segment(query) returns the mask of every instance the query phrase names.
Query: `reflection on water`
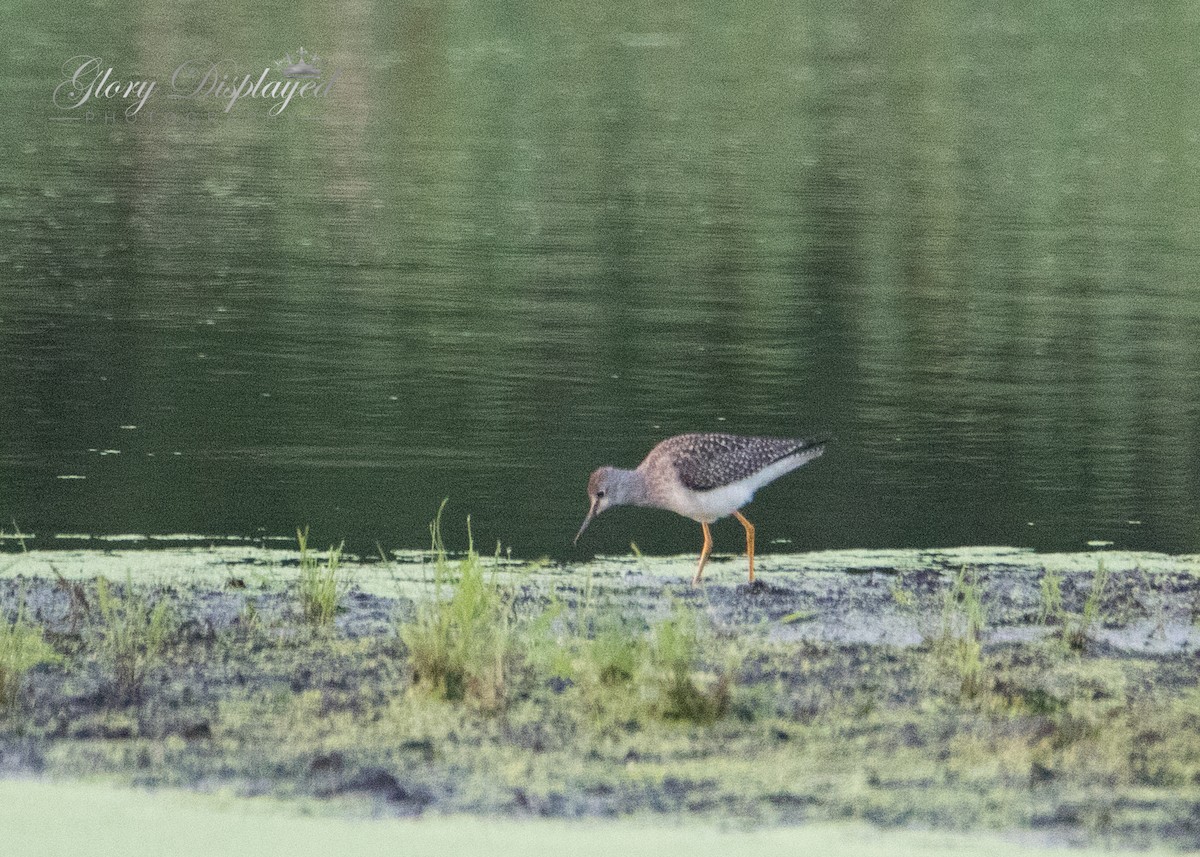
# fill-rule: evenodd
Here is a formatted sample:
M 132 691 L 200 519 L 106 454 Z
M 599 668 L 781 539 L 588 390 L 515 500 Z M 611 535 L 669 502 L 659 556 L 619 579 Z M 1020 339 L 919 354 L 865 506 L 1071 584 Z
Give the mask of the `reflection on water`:
M 567 544 L 585 510 L 585 477 L 599 463 L 633 465 L 662 436 L 692 429 L 774 434 L 830 432 L 837 440 L 822 460 L 764 491 L 750 511 L 764 542 L 786 538 L 789 548 L 1000 543 L 1073 550 L 1092 540 L 1171 552 L 1200 548 L 1200 205 L 1198 96 L 1174 83 L 1193 66 L 1198 23 L 1103 3 L 1026 18 L 980 9 L 941 19 L 922 7 L 891 21 L 873 8 L 806 6 L 779 18 L 682 3 L 630 20 L 531 2 L 524 23 L 432 8 L 391 11 L 360 2 L 321 26 L 321 53 L 343 71 L 328 100 L 297 104 L 275 119 L 253 110 L 184 121 L 164 107 L 145 122 L 52 123 L 48 97 L 77 36 L 24 19 L 5 86 L 11 119 L 0 127 L 0 219 L 9 238 L 0 249 L 0 518 L 37 532 L 283 534 L 307 522 L 319 538 L 418 546 L 443 495 L 484 545 L 498 538 L 520 555 L 573 556 Z M 88 35 L 114 64 L 162 74 L 193 54 L 274 57 L 296 47 L 269 26 L 213 33 L 172 6 L 143 13 L 130 4 Z M 590 529 L 585 550 L 698 551 L 699 527 L 664 512 L 619 510 Z M 740 547 L 737 524 L 717 527 L 717 550 Z

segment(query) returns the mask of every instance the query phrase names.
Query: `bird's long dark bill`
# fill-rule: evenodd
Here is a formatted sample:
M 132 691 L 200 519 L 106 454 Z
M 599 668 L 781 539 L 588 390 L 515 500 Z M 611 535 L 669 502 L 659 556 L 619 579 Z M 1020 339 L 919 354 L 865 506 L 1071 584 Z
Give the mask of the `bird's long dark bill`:
M 577 545 L 579 539 L 592 521 L 596 516 L 596 509 L 597 503 L 594 501 L 581 526 L 581 527 L 573 541 L 573 545 Z

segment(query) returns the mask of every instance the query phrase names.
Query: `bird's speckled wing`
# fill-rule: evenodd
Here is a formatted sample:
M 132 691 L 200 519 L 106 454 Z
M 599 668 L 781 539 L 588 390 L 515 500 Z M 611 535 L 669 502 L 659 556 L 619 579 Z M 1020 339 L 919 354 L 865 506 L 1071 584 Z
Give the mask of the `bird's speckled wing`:
M 671 462 L 682 484 L 688 489 L 702 491 L 718 488 L 743 479 L 776 462 L 809 449 L 814 457 L 820 454 L 818 448 L 823 446 L 823 441 L 743 436 L 714 433 L 682 434 L 665 440 L 650 454 L 666 456 Z

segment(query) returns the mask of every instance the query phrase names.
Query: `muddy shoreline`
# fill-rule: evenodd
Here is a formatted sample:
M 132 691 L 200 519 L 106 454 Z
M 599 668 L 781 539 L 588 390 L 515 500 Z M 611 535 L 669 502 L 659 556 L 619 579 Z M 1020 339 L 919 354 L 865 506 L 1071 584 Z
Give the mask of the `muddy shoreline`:
M 878 824 L 1023 831 L 1059 841 L 1200 846 L 1200 699 L 1198 688 L 1200 557 L 1108 552 L 1054 555 L 1004 548 L 763 556 L 756 585 L 745 585 L 744 558 L 715 558 L 700 589 L 689 587 L 693 558 L 604 557 L 576 566 L 487 560 L 494 583 L 510 592 L 514 622 L 552 637 L 543 649 L 565 646 L 562 635 L 590 633 L 580 615 L 617 617 L 630 636 L 647 635 L 682 611 L 697 620 L 704 642 L 692 670 L 699 688 L 728 685 L 726 702 L 712 723 L 623 715 L 645 688 L 618 687 L 629 699 L 597 700 L 579 674 L 552 670 L 530 653 L 514 675 L 503 710 L 483 712 L 465 704 L 427 699 L 412 691 L 407 650 L 397 631 L 432 595 L 430 558 L 416 551 L 381 562 L 344 562 L 350 585 L 330 630 L 307 628 L 296 604 L 296 551 L 232 546 L 148 549 L 68 550 L 0 554 L 0 614 L 11 620 L 20 602 L 62 657 L 30 671 L 19 702 L 0 724 L 0 775 L 105 776 L 136 784 L 357 803 L 388 816 L 458 812 L 559 817 L 657 815 L 732 819 L 757 826 L 854 817 Z M 102 576 L 127 590 L 169 602 L 174 619 L 170 643 L 136 690 L 121 688 L 89 644 L 96 634 L 95 581 Z M 983 604 L 978 634 L 963 630 L 970 598 Z M 1046 577 L 1054 578 L 1060 611 L 1046 616 Z M 1067 626 L 1094 614 L 1068 645 Z M 1102 592 L 1093 595 L 1101 562 L 1106 575 Z M 954 589 L 956 579 L 971 581 L 967 595 Z

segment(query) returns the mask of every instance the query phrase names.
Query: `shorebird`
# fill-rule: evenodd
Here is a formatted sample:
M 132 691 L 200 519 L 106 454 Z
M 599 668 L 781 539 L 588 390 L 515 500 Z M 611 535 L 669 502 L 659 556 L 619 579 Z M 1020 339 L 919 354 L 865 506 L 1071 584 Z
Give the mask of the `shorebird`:
M 591 474 L 588 485 L 590 508 L 575 539 L 575 544 L 594 518 L 612 506 L 629 505 L 667 509 L 701 523 L 704 541 L 692 585 L 698 585 L 713 545 L 709 524 L 732 513 L 745 528 L 750 582 L 754 582 L 754 526 L 740 511 L 761 487 L 823 454 L 826 440 L 794 439 L 742 436 L 718 433 L 687 433 L 668 438 L 657 444 L 633 471 L 604 465 Z

